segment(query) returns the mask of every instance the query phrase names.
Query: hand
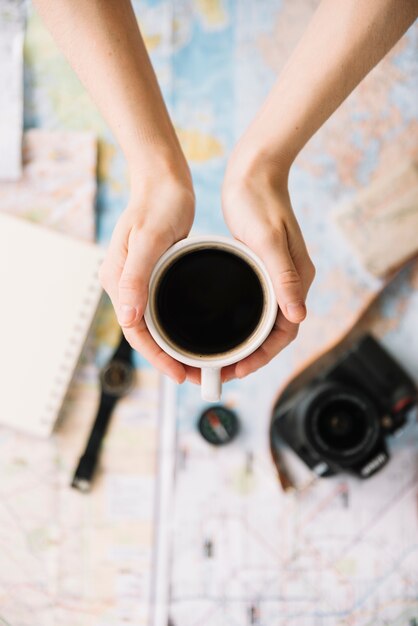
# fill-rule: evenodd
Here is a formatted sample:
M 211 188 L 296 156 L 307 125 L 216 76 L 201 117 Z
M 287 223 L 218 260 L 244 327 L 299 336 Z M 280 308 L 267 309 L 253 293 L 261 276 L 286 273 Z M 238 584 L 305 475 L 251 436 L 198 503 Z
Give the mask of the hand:
M 164 352 L 156 343 L 149 333 L 143 317 L 147 301 L 149 279 L 157 260 L 174 243 L 187 236 L 192 225 L 194 214 L 194 196 L 191 184 L 184 184 L 172 179 L 160 170 L 157 174 L 141 182 L 141 190 L 133 190 L 128 205 L 116 224 L 106 256 L 99 273 L 102 286 L 110 296 L 125 337 L 132 347 L 139 352 L 158 369 L 180 383 L 185 380 L 188 368 Z
M 306 316 L 305 300 L 315 274 L 315 269 L 307 251 L 303 237 L 292 209 L 287 188 L 287 169 L 283 167 L 285 174 L 278 176 L 278 163 L 259 162 L 248 167 L 241 165 L 233 158 L 228 168 L 223 187 L 223 211 L 226 222 L 232 234 L 255 252 L 265 264 L 272 280 L 279 308 L 275 324 L 268 338 L 254 353 L 237 363 L 223 368 L 222 379 L 225 381 L 235 377 L 241 378 L 265 365 L 296 337 L 299 325 Z

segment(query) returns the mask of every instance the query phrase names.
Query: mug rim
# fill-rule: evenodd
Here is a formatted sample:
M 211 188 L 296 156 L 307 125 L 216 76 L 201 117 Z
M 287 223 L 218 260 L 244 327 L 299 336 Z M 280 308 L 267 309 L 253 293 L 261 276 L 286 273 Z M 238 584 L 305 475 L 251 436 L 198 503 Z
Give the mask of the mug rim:
M 271 278 L 263 262 L 248 246 L 237 240 L 229 237 L 218 235 L 204 235 L 202 236 L 189 236 L 177 242 L 167 250 L 158 260 L 152 271 L 149 282 L 148 299 L 144 316 L 145 322 L 151 335 L 158 345 L 168 354 L 181 363 L 199 368 L 206 367 L 220 368 L 237 362 L 250 355 L 261 345 L 271 332 L 277 315 L 278 307 Z M 192 356 L 189 352 L 177 350 L 173 345 L 167 342 L 154 320 L 153 307 L 151 296 L 155 284 L 166 267 L 177 257 L 196 248 L 200 248 L 202 244 L 215 244 L 211 246 L 239 252 L 241 257 L 250 262 L 259 277 L 266 299 L 264 310 L 260 321 L 250 336 L 235 348 L 225 352 L 212 355 Z

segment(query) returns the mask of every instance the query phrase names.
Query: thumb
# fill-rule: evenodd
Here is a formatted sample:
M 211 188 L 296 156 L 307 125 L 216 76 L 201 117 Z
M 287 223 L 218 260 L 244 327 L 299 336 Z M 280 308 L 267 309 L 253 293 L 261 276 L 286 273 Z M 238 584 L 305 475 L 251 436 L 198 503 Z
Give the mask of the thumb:
M 264 262 L 271 278 L 279 306 L 286 319 L 293 323 L 301 323 L 306 316 L 305 293 L 300 275 L 296 268 L 289 250 L 286 232 L 277 231 L 268 234 L 264 239 L 258 250 L 254 248 Z
M 131 234 L 129 238 L 127 257 L 119 280 L 118 291 L 118 320 L 120 325 L 125 328 L 134 327 L 140 320 L 144 313 L 147 301 L 149 280 L 153 269 L 157 261 L 170 244 L 158 234 L 153 234 L 142 230 Z

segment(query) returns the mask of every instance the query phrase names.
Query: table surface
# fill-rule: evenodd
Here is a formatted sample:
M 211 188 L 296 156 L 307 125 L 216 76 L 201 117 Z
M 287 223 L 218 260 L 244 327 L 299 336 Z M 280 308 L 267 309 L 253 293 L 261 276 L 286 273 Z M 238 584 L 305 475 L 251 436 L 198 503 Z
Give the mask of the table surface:
M 417 431 L 413 427 L 396 443 L 394 459 L 383 473 L 365 484 L 344 478 L 321 482 L 302 497 L 280 494 L 268 453 L 267 432 L 272 401 L 279 386 L 294 366 L 302 338 L 271 364 L 246 380 L 225 386 L 225 401 L 239 412 L 244 427 L 240 437 L 227 451 L 210 450 L 197 436 L 194 422 L 202 406 L 198 389 L 186 383 L 178 395 L 178 467 L 174 503 L 171 615 L 176 626 L 252 624 L 265 626 L 343 624 L 351 625 L 412 624 L 418 617 L 415 568 L 417 517 L 416 511 Z M 227 233 L 220 209 L 220 187 L 229 152 L 263 100 L 318 3 L 308 0 L 295 3 L 272 0 L 188 1 L 165 2 L 145 0 L 134 5 L 171 114 L 191 166 L 197 197 L 197 214 L 193 233 Z M 330 226 L 330 216 L 335 207 L 406 158 L 416 157 L 418 130 L 418 28 L 416 24 L 339 109 L 300 154 L 291 172 L 290 189 L 293 204 L 318 272 L 309 300 L 309 309 L 325 323 L 330 315 L 343 315 L 360 301 L 359 285 L 372 288 L 376 283 L 351 260 L 351 251 Z M 75 76 L 53 44 L 35 13 L 29 9 L 25 50 L 25 125 L 57 129 L 93 130 L 99 138 L 98 238 L 105 243 L 129 196 L 126 168 L 119 148 Z M 368 316 L 371 329 L 418 380 L 418 265 L 413 263 L 391 283 Z M 348 298 L 337 300 L 342 275 L 352 280 Z M 208 559 L 202 547 L 209 540 L 214 544 L 214 558 Z

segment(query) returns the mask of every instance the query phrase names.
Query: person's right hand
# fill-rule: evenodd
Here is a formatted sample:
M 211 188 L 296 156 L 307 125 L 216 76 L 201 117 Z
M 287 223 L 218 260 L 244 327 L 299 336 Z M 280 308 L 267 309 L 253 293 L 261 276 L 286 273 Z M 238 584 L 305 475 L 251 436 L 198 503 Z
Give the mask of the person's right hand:
M 258 349 L 241 361 L 223 368 L 222 379 L 226 381 L 236 377 L 241 378 L 255 371 L 266 364 L 296 338 L 299 326 L 306 316 L 306 298 L 315 275 L 315 269 L 310 257 L 300 228 L 292 208 L 288 190 L 288 168 L 287 164 L 266 157 L 262 149 L 254 155 L 255 142 L 251 141 L 249 147 L 244 136 L 231 155 L 223 185 L 222 208 L 227 225 L 234 237 L 245 244 L 256 253 L 264 263 L 272 281 L 278 305 L 278 315 L 269 336 Z
M 162 350 L 150 335 L 143 317 L 147 301 L 150 275 L 158 259 L 171 245 L 187 236 L 192 226 L 194 215 L 194 194 L 191 184 L 181 182 L 161 172 L 156 172 L 154 176 L 141 181 L 141 188 L 132 191 L 129 203 L 116 224 L 106 256 L 99 273 L 101 284 L 110 297 L 120 324 L 127 340 L 133 348 L 139 352 L 158 369 L 180 383 L 185 380 L 187 368 Z

